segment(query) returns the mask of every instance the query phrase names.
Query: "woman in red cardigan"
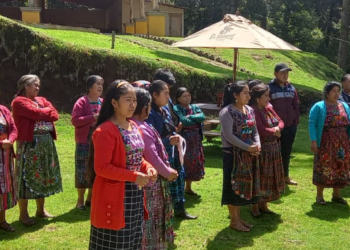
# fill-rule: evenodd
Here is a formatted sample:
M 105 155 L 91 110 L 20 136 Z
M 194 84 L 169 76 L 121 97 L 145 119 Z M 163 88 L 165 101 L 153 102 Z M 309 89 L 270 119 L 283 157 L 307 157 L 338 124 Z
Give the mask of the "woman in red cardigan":
M 91 228 L 89 249 L 127 249 L 134 250 L 141 249 L 142 245 L 143 229 L 143 221 L 147 214 L 145 207 L 145 197 L 143 187 L 151 181 L 155 181 L 157 177 L 157 171 L 147 162 L 143 158 L 144 143 L 139 129 L 136 124 L 128 120 L 133 114 L 136 108 L 136 96 L 135 91 L 131 84 L 125 81 L 115 81 L 107 88 L 105 99 L 102 105 L 96 126 L 97 128 L 94 132 L 92 138 L 93 143 L 90 154 L 89 165 L 89 172 L 95 172 L 95 177 L 93 187 L 93 193 L 91 207 Z
M 284 123 L 276 113 L 270 103 L 269 105 L 269 86 L 263 83 L 261 83 L 252 87 L 250 91 L 251 96 L 250 103 L 251 107 L 254 109 L 256 122 L 261 142 L 261 153 L 259 157 L 260 175 L 260 182 L 261 198 L 258 204 L 253 205 L 251 213 L 253 217 L 259 217 L 263 213 L 273 213 L 268 207 L 267 202 L 278 200 L 285 187 L 283 164 L 281 154 L 281 150 L 279 138 L 281 137 L 281 131 L 284 127 Z
M 23 75 L 20 79 L 17 85 L 18 90 L 16 98 L 12 101 L 13 117 L 18 130 L 17 145 L 16 174 L 18 185 L 18 193 L 20 213 L 20 220 L 24 225 L 30 226 L 36 223 L 29 216 L 27 208 L 28 204 L 28 199 L 35 199 L 37 204 L 36 217 L 49 218 L 54 217 L 46 211 L 44 207 L 44 198 L 62 191 L 62 185 L 60 169 L 56 148 L 53 140 L 57 138 L 54 122 L 59 119 L 58 113 L 51 103 L 43 97 L 39 97 L 38 94 L 40 87 L 40 79 L 35 75 Z
M 17 202 L 16 196 L 16 192 L 14 168 L 14 164 L 13 160 L 14 156 L 13 144 L 17 137 L 17 129 L 12 118 L 10 111 L 4 106 L 0 105 L 0 229 L 10 232 L 16 231 L 10 224 L 6 222 L 5 215 L 6 210 L 11 208 L 15 206 Z
M 88 76 L 86 83 L 87 85 L 87 94 L 77 100 L 73 108 L 71 121 L 75 128 L 75 139 L 76 143 L 75 158 L 75 186 L 78 192 L 78 197 L 76 207 L 81 210 L 86 210 L 86 207 L 90 207 L 91 198 L 92 192 L 91 193 L 92 182 L 87 177 L 87 167 L 89 150 L 91 137 L 102 103 L 102 98 L 100 98 L 103 91 L 103 87 L 104 81 L 102 77 L 96 75 Z M 88 196 L 84 205 L 84 197 L 86 189 L 88 189 Z

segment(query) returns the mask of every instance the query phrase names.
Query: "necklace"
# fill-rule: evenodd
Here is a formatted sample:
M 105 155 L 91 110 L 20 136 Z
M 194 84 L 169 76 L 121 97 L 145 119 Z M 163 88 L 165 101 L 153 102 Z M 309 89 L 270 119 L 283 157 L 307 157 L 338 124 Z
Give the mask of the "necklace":
M 246 114 L 246 110 L 244 106 L 241 108 L 239 108 L 234 105 L 233 106 L 234 108 L 244 114 Z

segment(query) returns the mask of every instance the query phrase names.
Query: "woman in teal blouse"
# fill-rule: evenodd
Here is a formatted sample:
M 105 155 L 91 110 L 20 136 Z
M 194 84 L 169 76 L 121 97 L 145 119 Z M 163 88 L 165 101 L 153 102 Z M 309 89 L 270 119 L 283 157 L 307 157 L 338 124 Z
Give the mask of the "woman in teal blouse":
M 324 188 L 333 188 L 333 192 L 332 201 L 343 204 L 347 204 L 347 201 L 342 198 L 340 193 L 340 189 L 345 187 L 349 180 L 350 152 L 349 142 L 350 128 L 350 110 L 347 104 L 338 100 L 340 95 L 341 85 L 337 82 L 328 82 L 324 88 L 324 92 L 325 100 L 317 103 L 312 107 L 309 117 L 309 131 L 311 142 L 311 150 L 315 153 L 313 171 L 313 184 L 317 186 L 317 193 L 316 202 L 322 205 L 326 205 L 323 194 Z
M 203 136 L 202 135 L 202 123 L 205 119 L 205 116 L 201 110 L 195 105 L 191 104 L 191 95 L 187 89 L 182 87 L 177 90 L 176 95 L 176 101 L 177 105 L 174 106 L 174 112 L 178 115 L 183 126 L 180 134 L 186 139 L 187 148 L 184 159 L 184 165 L 186 176 L 186 183 L 185 192 L 190 195 L 197 195 L 192 189 L 191 185 L 193 181 L 199 181 L 204 178 L 204 162 L 205 164 L 204 149 L 202 143 Z

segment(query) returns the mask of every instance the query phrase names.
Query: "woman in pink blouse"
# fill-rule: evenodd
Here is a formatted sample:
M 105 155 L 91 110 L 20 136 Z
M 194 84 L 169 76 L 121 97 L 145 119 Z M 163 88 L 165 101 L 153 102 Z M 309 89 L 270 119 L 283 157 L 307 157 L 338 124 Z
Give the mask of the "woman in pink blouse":
M 71 121 L 75 128 L 75 139 L 76 143 L 75 160 L 75 186 L 78 191 L 78 197 L 76 207 L 81 210 L 86 210 L 86 207 L 90 207 L 92 192 L 92 184 L 87 175 L 87 166 L 89 150 L 92 132 L 101 108 L 102 102 L 103 101 L 100 97 L 102 94 L 104 81 L 102 77 L 93 74 L 92 76 L 88 77 L 86 82 L 87 86 L 87 94 L 77 100 L 73 108 Z M 87 188 L 88 190 L 88 194 L 84 205 L 84 197 Z
M 0 105 L 0 229 L 10 232 L 14 232 L 16 230 L 5 220 L 5 211 L 15 206 L 17 202 L 16 193 L 15 179 L 14 160 L 14 153 L 13 144 L 17 137 L 17 130 L 10 112 L 5 106 Z

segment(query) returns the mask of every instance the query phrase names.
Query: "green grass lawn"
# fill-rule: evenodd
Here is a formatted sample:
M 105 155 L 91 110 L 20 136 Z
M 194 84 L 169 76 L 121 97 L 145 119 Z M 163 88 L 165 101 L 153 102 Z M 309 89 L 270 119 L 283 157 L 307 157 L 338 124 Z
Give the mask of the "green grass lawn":
M 30 28 L 36 31 L 43 33 L 51 37 L 58 39 L 67 43 L 96 49 L 104 49 L 116 53 L 120 53 L 132 56 L 136 56 L 154 60 L 159 59 L 177 64 L 181 67 L 181 65 L 187 66 L 194 69 L 202 71 L 205 74 L 219 75 L 221 74 L 230 76 L 231 70 L 227 67 L 221 67 L 207 59 L 198 56 L 192 53 L 176 48 L 171 48 L 165 44 L 144 39 L 137 37 L 122 35 L 116 36 L 115 45 L 115 49 L 111 51 L 111 43 L 112 39 L 111 36 L 93 33 L 62 30 L 52 30 L 48 29 Z M 132 43 L 124 39 L 129 39 L 137 41 L 141 41 L 152 48 L 146 48 L 137 44 Z
M 290 74 L 290 80 L 300 89 L 322 90 L 325 82 L 331 80 L 335 80 L 340 81 L 343 72 L 333 63 L 329 61 L 324 57 L 317 54 L 302 52 L 276 51 L 255 50 L 241 49 L 239 52 L 239 66 L 255 74 L 253 75 L 238 71 L 238 79 L 257 78 L 267 82 L 273 78 L 273 70 L 276 63 L 283 62 L 287 63 L 293 70 Z M 222 64 L 217 63 L 199 56 L 193 53 L 177 48 L 171 47 L 163 43 L 134 36 L 120 35 L 116 37 L 114 53 L 119 53 L 156 60 L 163 60 L 178 66 L 198 70 L 206 74 L 226 76 L 232 77 L 232 69 Z M 90 48 L 110 50 L 111 46 L 111 36 L 92 33 L 72 31 L 30 28 L 42 33 L 65 42 L 79 46 L 85 46 Z M 205 51 L 220 57 L 231 62 L 233 61 L 233 49 L 201 49 Z M 141 42 L 144 46 L 129 42 L 128 40 Z M 176 40 L 180 38 L 170 38 Z
M 186 206 L 189 212 L 200 217 L 194 221 L 183 221 L 175 220 L 175 228 L 178 235 L 175 242 L 177 249 L 208 249 L 212 250 L 253 249 L 350 249 L 349 233 L 350 233 L 349 206 L 327 202 L 326 206 L 315 205 L 315 187 L 311 184 L 312 172 L 312 156 L 309 149 L 310 145 L 307 132 L 307 121 L 304 117 L 299 128 L 293 152 L 293 157 L 291 167 L 291 176 L 299 182 L 299 186 L 287 188 L 284 195 L 279 201 L 270 204 L 270 208 L 280 215 L 265 215 L 260 219 L 253 219 L 249 213 L 249 207 L 242 207 L 242 218 L 254 224 L 253 230 L 249 233 L 239 233 L 228 228 L 229 222 L 227 207 L 220 206 L 222 178 L 222 162 L 219 138 L 212 143 L 205 143 L 206 165 L 206 178 L 192 187 L 200 194 L 202 198 L 186 197 Z M 74 134 L 69 115 L 61 115 L 61 119 L 57 123 L 58 137 L 57 146 L 62 172 L 64 192 L 53 196 L 46 199 L 46 209 L 57 217 L 53 219 L 36 219 L 38 223 L 34 227 L 25 228 L 18 220 L 18 207 L 12 209 L 7 212 L 7 220 L 18 230 L 14 233 L 0 232 L 0 249 L 87 249 L 89 238 L 89 211 L 82 211 L 75 209 L 76 193 L 74 186 Z M 344 196 L 350 202 L 350 187 L 342 191 Z M 35 215 L 35 201 L 30 201 L 30 214 Z M 331 190 L 326 190 L 325 199 L 330 202 L 331 196 Z

